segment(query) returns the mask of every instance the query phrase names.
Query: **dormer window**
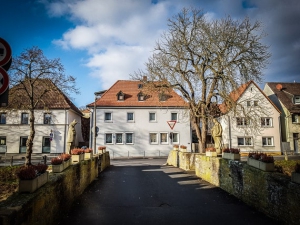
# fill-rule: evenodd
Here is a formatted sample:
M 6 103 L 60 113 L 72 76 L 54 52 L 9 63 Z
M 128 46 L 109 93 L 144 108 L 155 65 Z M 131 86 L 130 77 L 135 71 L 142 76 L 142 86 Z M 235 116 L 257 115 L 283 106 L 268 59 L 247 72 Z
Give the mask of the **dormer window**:
M 139 92 L 137 96 L 138 96 L 138 101 L 144 101 L 145 99 L 145 95 L 141 92 Z
M 117 94 L 117 100 L 120 101 L 124 101 L 124 96 L 125 96 L 123 92 L 121 91 L 120 90 Z
M 143 84 L 138 84 L 138 89 L 141 89 L 143 86 Z
M 162 92 L 163 93 L 159 93 L 159 101 L 166 101 L 166 97 L 168 97 Z
M 300 96 L 298 95 L 294 97 L 294 104 L 300 104 Z

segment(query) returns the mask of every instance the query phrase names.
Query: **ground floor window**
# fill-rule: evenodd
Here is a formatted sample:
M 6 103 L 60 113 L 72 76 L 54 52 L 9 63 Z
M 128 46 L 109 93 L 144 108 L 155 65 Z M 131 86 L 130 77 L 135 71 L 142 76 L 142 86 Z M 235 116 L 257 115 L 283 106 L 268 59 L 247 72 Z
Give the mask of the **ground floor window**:
M 167 132 L 165 133 L 160 133 L 160 144 L 168 144 L 168 133 Z
M 174 133 L 174 132 L 170 134 L 172 138 L 172 143 L 175 144 L 179 144 L 179 133 Z
M 6 137 L 5 136 L 1 136 L 0 139 L 0 149 L 2 153 L 7 151 L 6 146 Z
M 105 143 L 108 144 L 112 144 L 113 143 L 112 138 L 112 136 L 113 138 L 112 133 L 106 133 L 105 136 Z
M 50 149 L 51 145 L 50 137 L 46 136 L 48 137 L 43 137 L 42 148 L 42 153 L 50 153 Z
M 263 137 L 262 140 L 262 145 L 265 146 L 273 146 L 274 145 L 273 141 L 273 137 Z
M 127 133 L 125 134 L 126 138 L 126 144 L 133 144 L 133 133 Z
M 22 136 L 24 137 L 20 137 L 20 147 L 19 152 L 22 153 L 26 153 L 26 144 L 28 137 L 26 136 Z
M 150 133 L 150 144 L 158 144 L 158 134 L 156 133 Z
M 238 137 L 238 145 L 241 146 L 251 146 L 252 144 L 252 137 Z
M 123 134 L 121 133 L 116 133 L 116 144 L 123 144 Z

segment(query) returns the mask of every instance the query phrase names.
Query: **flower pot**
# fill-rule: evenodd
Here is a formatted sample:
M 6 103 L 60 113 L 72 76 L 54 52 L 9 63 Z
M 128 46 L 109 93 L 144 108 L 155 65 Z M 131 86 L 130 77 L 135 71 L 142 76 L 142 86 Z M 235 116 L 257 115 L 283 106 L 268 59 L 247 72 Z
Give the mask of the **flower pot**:
M 91 152 L 89 153 L 84 153 L 84 159 L 92 159 L 93 155 L 93 153 Z
M 291 181 L 295 183 L 300 184 L 300 173 L 292 172 Z
M 20 193 L 27 192 L 31 193 L 35 191 L 38 187 L 37 177 L 31 180 L 21 180 L 20 178 L 19 183 L 19 191 Z
M 106 149 L 101 149 L 97 151 L 99 152 L 97 153 L 102 154 L 106 152 Z
M 270 172 L 274 171 L 274 163 L 269 163 L 261 162 L 260 160 L 259 165 L 259 169 L 263 171 Z
M 71 160 L 72 158 L 72 164 L 76 163 L 80 163 L 80 161 L 84 160 L 84 154 L 79 154 L 81 155 L 72 155 Z
M 70 165 L 71 159 L 70 159 L 66 161 L 63 161 L 63 168 L 64 166 L 63 170 L 67 169 Z
M 46 170 L 46 172 L 42 174 L 37 177 L 38 179 L 37 178 L 38 188 L 42 186 L 48 182 L 48 173 Z
M 259 163 L 260 161 L 250 158 L 248 158 L 247 163 L 249 165 L 258 169 L 259 169 Z
M 63 171 L 64 169 L 64 164 L 62 163 L 63 164 L 56 165 L 52 165 L 52 172 L 55 173 L 59 173 Z
M 206 151 L 206 156 L 211 157 L 217 157 L 217 152 L 212 152 L 208 151 L 207 153 Z
M 240 160 L 240 154 L 228 153 L 224 152 L 222 156 L 222 158 L 233 160 Z

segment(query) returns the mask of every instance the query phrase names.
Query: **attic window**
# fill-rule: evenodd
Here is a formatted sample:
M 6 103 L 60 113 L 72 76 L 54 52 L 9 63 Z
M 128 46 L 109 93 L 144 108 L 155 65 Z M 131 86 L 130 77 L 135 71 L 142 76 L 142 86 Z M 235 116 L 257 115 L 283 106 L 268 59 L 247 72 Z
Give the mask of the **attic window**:
M 143 86 L 143 84 L 138 84 L 138 89 L 141 89 Z
M 159 93 L 159 101 L 166 101 L 167 97 L 164 93 Z
M 137 96 L 138 97 L 138 101 L 144 101 L 145 99 L 145 95 L 141 92 L 139 92 Z
M 299 96 L 295 96 L 294 99 L 294 104 L 300 104 L 300 96 L 298 95 Z
M 124 93 L 121 91 L 120 90 L 117 94 L 117 100 L 120 101 L 124 101 Z

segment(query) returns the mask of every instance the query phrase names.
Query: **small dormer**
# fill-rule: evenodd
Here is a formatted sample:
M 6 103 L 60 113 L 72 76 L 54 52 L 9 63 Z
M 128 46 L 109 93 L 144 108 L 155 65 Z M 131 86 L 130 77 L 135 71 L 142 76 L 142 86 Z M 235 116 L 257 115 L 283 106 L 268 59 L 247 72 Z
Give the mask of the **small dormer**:
M 137 96 L 138 97 L 138 101 L 144 101 L 145 99 L 145 95 L 141 92 L 139 92 Z
M 294 98 L 294 104 L 300 104 L 300 95 L 295 95 Z
M 165 93 L 164 92 L 160 92 L 162 93 L 159 93 L 159 101 L 166 101 L 167 97 Z
M 124 101 L 125 97 L 125 94 L 121 91 L 119 91 L 116 96 L 117 96 L 117 101 Z

